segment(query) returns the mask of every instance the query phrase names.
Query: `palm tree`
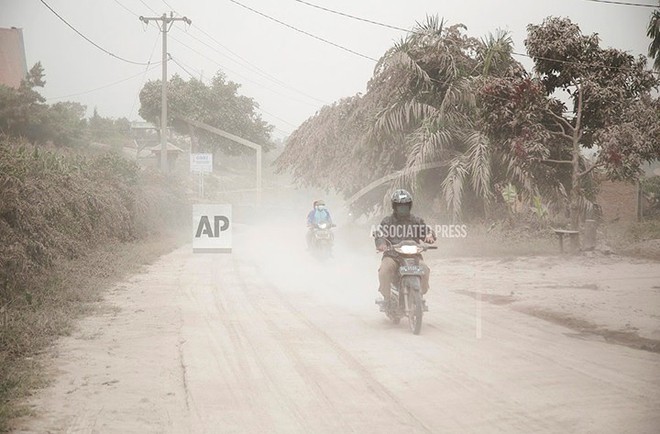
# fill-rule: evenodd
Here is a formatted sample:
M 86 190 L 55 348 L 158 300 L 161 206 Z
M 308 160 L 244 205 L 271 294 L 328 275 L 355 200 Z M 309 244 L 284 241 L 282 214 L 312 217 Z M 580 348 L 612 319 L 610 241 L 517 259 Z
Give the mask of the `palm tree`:
M 391 92 L 395 101 L 378 115 L 371 134 L 377 137 L 399 137 L 407 155 L 404 171 L 394 187 L 404 185 L 415 191 L 420 167 L 428 167 L 431 162 L 443 161 L 444 168 L 439 169 L 442 194 L 454 218 L 459 218 L 463 205 L 466 187 L 487 206 L 493 197 L 493 156 L 489 138 L 481 132 L 477 103 L 475 95 L 483 77 L 489 74 L 508 74 L 512 68 L 523 69 L 511 58 L 512 40 L 506 32 L 499 32 L 481 41 L 461 35 L 462 26 L 445 27 L 444 22 L 434 17 L 428 17 L 426 22 L 418 26 L 383 57 L 377 68 L 377 73 L 372 81 L 377 85 L 397 88 Z M 501 155 L 498 160 L 506 161 Z
M 655 10 L 652 15 L 648 26 L 647 35 L 652 40 L 649 46 L 648 53 L 650 57 L 654 59 L 654 68 L 660 72 L 660 10 Z

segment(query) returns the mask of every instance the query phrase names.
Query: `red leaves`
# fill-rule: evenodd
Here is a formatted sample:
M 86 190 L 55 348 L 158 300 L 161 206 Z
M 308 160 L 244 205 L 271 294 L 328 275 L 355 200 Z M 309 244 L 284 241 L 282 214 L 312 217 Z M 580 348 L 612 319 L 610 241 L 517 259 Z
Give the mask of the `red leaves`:
M 524 159 L 528 156 L 528 152 L 525 146 L 527 140 L 521 137 L 518 137 L 512 140 L 512 150 L 517 159 Z
M 623 156 L 619 149 L 618 149 L 611 147 L 606 149 L 606 153 L 605 160 L 606 160 L 608 164 L 615 166 L 621 166 L 623 161 Z

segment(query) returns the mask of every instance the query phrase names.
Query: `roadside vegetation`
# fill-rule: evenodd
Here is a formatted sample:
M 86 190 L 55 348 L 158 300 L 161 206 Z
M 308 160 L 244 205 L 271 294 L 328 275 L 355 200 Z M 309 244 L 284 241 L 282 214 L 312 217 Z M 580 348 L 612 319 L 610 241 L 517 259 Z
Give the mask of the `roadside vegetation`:
M 98 299 L 102 287 L 173 248 L 177 240 L 171 235 L 179 228 L 185 228 L 189 214 L 183 192 L 175 180 L 167 178 L 156 172 L 142 170 L 133 162 L 113 153 L 92 156 L 69 150 L 45 150 L 4 136 L 0 141 L 0 273 L 0 429 L 7 429 L 7 418 L 16 415 L 14 404 L 38 379 L 35 357 L 59 336 L 70 332 L 71 320 L 84 310 L 87 302 Z

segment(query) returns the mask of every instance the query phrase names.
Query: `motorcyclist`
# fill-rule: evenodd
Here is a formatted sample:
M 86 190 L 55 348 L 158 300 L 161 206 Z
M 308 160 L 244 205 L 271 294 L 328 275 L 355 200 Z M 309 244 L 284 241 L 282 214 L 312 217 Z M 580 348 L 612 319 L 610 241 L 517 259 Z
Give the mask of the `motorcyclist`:
M 333 226 L 332 219 L 330 213 L 323 200 L 315 200 L 313 203 L 313 209 L 308 213 L 307 218 L 307 223 L 308 231 L 306 237 L 307 244 L 308 250 L 311 246 L 314 228 L 320 223 L 326 222 L 330 225 Z
M 398 269 L 398 264 L 394 258 L 396 253 L 389 250 L 389 246 L 405 240 L 423 241 L 430 244 L 436 242 L 436 236 L 430 227 L 425 224 L 424 220 L 411 214 L 413 199 L 410 193 L 403 189 L 397 189 L 391 196 L 392 214 L 385 217 L 382 221 L 374 234 L 376 248 L 384 254 L 378 271 L 379 281 L 379 291 L 384 300 L 379 302 L 382 306 L 389 298 L 390 286 Z M 422 278 L 422 294 L 426 294 L 429 288 L 429 268 L 423 261 L 421 255 L 419 255 L 421 265 L 425 272 Z

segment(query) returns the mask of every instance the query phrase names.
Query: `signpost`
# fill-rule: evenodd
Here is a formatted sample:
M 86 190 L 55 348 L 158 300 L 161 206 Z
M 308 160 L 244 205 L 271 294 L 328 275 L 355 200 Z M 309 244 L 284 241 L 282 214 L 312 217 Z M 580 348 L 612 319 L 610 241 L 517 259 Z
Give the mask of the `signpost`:
M 204 198 L 204 174 L 213 172 L 213 154 L 209 153 L 190 153 L 190 169 L 192 173 L 198 173 L 199 177 L 199 193 L 200 197 Z
M 230 204 L 193 204 L 193 210 L 192 241 L 193 253 L 232 253 L 232 209 Z

